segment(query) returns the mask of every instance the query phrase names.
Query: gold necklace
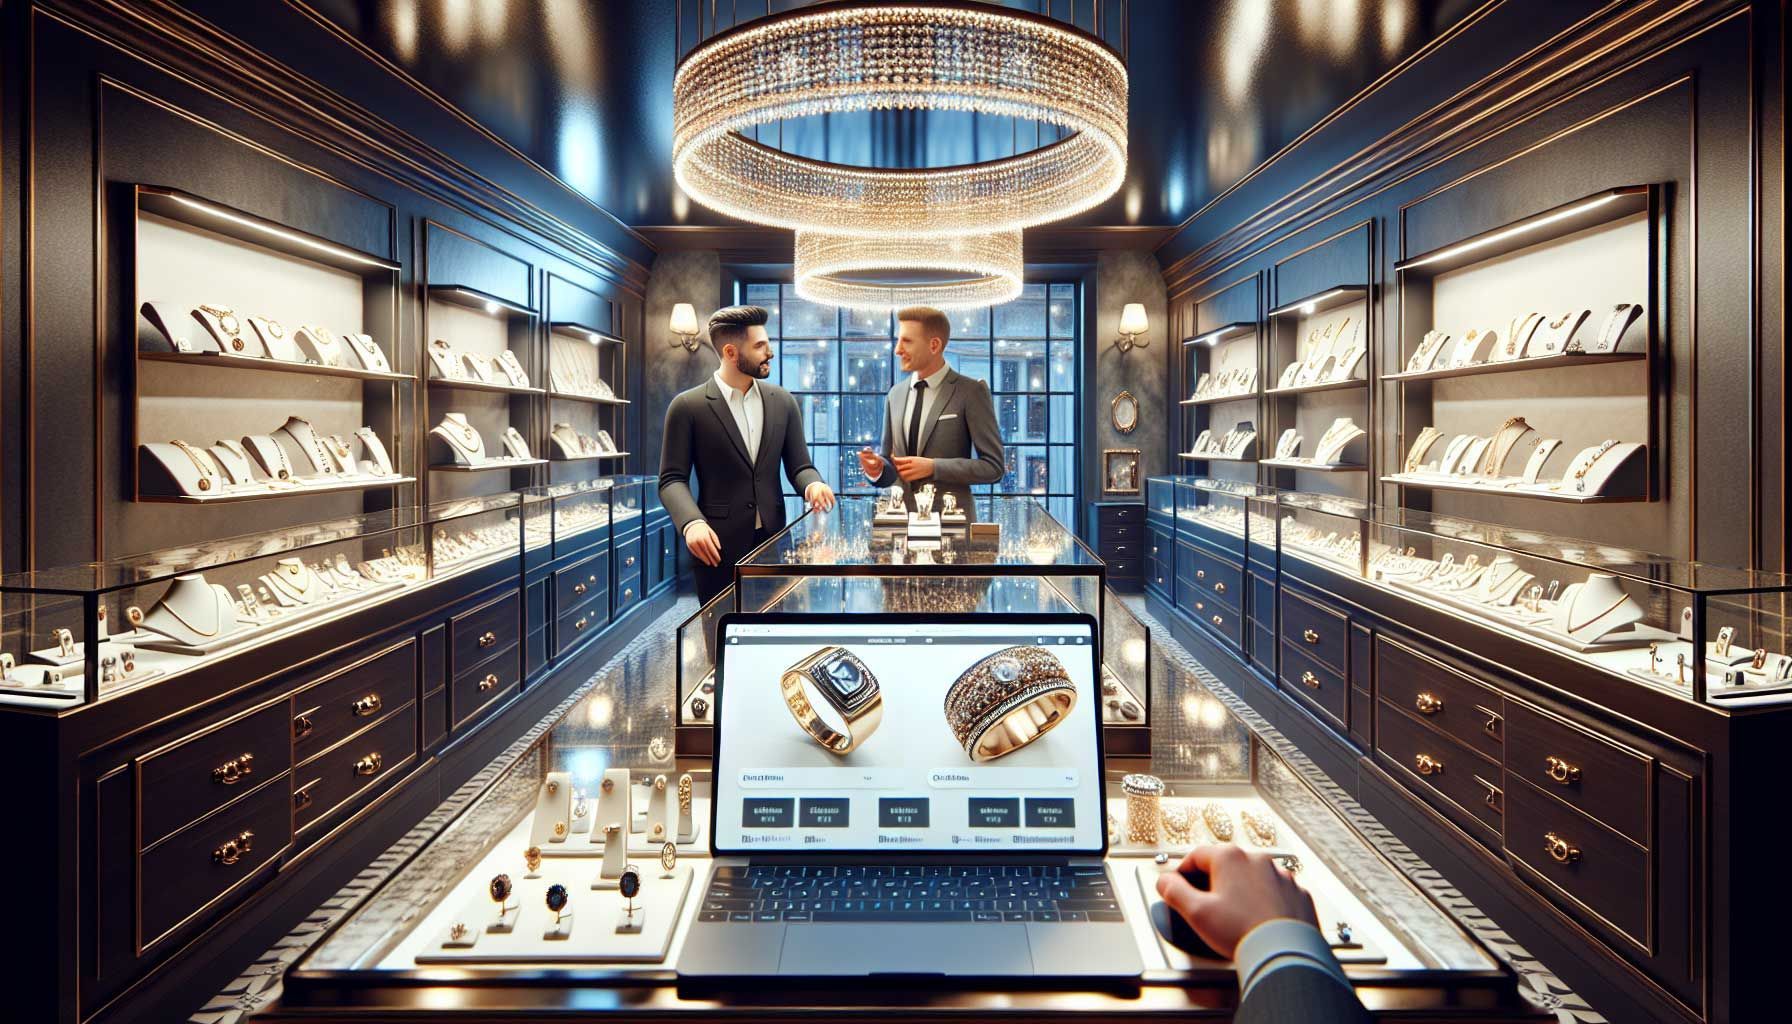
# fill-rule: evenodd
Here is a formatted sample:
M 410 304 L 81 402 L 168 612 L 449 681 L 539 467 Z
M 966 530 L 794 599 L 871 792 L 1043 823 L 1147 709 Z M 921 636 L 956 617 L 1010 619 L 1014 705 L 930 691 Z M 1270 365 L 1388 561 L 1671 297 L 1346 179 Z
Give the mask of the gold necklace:
M 230 339 L 230 347 L 235 351 L 241 351 L 246 347 L 240 335 L 241 325 L 233 310 L 227 307 L 216 307 L 200 304 L 200 310 L 209 314 L 217 321 L 219 327 Z
M 185 454 L 195 466 L 199 473 L 198 487 L 202 491 L 210 490 L 212 486 L 211 476 L 213 471 L 209 465 L 202 461 L 196 451 L 186 442 L 182 440 L 174 440 L 170 443 Z
M 208 638 L 218 635 L 222 626 L 220 614 L 219 621 L 214 623 L 214 628 L 209 632 L 201 629 L 188 621 L 178 613 L 172 604 L 164 602 L 162 606 L 178 622 L 197 635 L 202 638 Z
M 1570 619 L 1567 632 L 1571 634 L 1590 625 L 1619 608 L 1625 601 L 1629 600 L 1629 594 L 1622 594 L 1617 602 L 1576 626 Z

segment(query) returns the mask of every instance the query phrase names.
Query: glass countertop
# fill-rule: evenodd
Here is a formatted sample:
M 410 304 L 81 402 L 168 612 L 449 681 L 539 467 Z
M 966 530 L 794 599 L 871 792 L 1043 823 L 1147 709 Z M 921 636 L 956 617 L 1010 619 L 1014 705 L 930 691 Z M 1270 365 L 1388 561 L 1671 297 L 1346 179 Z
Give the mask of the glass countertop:
M 874 526 L 876 499 L 867 497 L 841 498 L 831 512 L 808 512 L 740 563 L 743 575 L 770 575 L 804 571 L 805 566 L 839 575 L 841 569 L 894 567 L 945 574 L 998 574 L 1004 568 L 1027 567 L 1037 573 L 1093 573 L 1101 570 L 1102 560 L 1042 506 L 1031 498 L 979 498 L 980 520 L 1000 527 L 999 537 L 993 540 L 972 540 L 965 525 L 946 523 L 938 540 L 913 540 L 901 526 Z

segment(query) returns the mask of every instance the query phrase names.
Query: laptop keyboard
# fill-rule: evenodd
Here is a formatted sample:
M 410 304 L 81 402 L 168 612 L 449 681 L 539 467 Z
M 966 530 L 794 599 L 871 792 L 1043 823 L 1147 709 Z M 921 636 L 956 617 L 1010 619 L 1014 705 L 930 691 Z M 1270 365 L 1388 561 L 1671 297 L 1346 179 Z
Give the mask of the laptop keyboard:
M 716 866 L 699 912 L 698 921 L 748 923 L 787 922 L 1123 922 L 1111 881 L 1103 866 L 877 865 L 776 865 Z

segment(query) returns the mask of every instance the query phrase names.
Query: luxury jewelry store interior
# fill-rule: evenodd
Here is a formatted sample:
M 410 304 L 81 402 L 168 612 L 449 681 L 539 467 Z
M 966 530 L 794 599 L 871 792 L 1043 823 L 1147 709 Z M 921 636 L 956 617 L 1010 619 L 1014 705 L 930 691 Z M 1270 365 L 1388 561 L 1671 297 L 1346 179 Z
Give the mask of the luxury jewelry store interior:
M 1 1019 L 19 1024 L 590 1021 L 1137 1021 L 1748 1024 L 1787 1019 L 1783 850 L 1792 699 L 1784 0 L 0 0 L 0 748 L 10 929 Z

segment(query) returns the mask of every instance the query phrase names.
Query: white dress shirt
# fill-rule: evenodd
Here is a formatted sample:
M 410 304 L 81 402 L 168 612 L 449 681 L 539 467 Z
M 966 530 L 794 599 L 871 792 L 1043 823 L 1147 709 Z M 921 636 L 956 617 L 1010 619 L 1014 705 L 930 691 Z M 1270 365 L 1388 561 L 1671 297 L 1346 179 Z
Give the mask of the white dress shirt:
M 922 378 L 917 374 L 912 377 L 910 390 L 901 426 L 901 435 L 905 441 L 908 435 L 910 423 L 917 415 L 921 417 L 922 428 L 917 430 L 917 438 L 921 438 L 926 418 L 936 407 L 940 399 L 939 389 L 944 377 L 949 371 L 949 366 L 943 362 L 941 366 L 929 376 Z M 927 387 L 922 394 L 922 402 L 920 408 L 916 409 L 914 383 L 923 379 L 927 382 Z M 917 452 L 908 452 L 911 456 L 920 454 Z
M 713 376 L 735 421 L 744 443 L 749 460 L 755 461 L 763 432 L 764 414 L 763 398 L 756 381 L 751 382 L 743 394 L 725 381 L 718 369 Z M 760 528 L 764 524 L 760 515 L 756 510 L 755 517 L 755 529 Z

